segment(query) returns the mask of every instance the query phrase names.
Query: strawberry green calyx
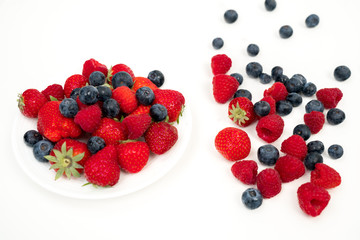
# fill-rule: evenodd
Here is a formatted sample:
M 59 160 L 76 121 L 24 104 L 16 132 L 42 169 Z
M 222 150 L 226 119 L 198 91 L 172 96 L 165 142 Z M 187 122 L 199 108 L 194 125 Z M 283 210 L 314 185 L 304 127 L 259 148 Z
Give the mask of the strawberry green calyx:
M 23 111 L 25 105 L 24 100 L 24 96 L 23 98 L 22 94 L 18 94 L 18 99 L 17 100 L 18 104 L 18 108 L 22 111 Z
M 233 120 L 233 122 L 241 126 L 241 125 L 245 124 L 245 122 L 249 120 L 249 117 L 245 116 L 247 115 L 246 111 L 245 111 L 240 107 L 238 102 L 237 101 L 236 106 L 232 104 L 232 108 L 228 111 L 230 112 L 229 118 Z

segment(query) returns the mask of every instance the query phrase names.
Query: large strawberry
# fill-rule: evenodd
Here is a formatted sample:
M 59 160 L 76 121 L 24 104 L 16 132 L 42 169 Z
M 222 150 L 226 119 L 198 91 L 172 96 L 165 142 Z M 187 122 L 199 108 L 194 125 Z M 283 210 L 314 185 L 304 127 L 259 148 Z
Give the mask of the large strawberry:
M 120 107 L 120 111 L 126 114 L 129 114 L 135 110 L 138 106 L 138 102 L 136 98 L 135 92 L 130 89 L 129 87 L 125 86 L 119 86 L 121 87 L 117 87 L 112 93 L 112 98 L 116 100 L 118 103 Z
M 105 140 L 106 145 L 110 145 L 117 144 L 122 140 L 126 140 L 127 138 L 126 126 L 122 123 L 113 119 L 107 118 L 102 118 L 99 126 L 92 134 L 92 136 L 96 136 L 100 137 Z
M 174 146 L 178 139 L 178 132 L 176 128 L 172 125 L 166 122 L 153 122 L 148 129 L 144 134 L 145 140 L 149 147 L 152 152 L 159 155 L 163 154 L 169 150 Z
M 31 118 L 36 118 L 38 115 L 38 113 L 41 108 L 47 101 L 46 97 L 40 92 L 38 90 L 34 89 L 28 89 L 23 92 L 23 93 L 18 95 L 18 107 L 21 113 L 25 116 Z
M 249 125 L 256 120 L 256 115 L 253 108 L 253 104 L 248 98 L 244 97 L 237 97 L 232 100 L 229 104 L 228 109 L 228 114 L 230 119 L 239 126 L 241 127 L 245 127 Z
M 154 99 L 153 104 L 160 104 L 166 107 L 168 114 L 169 120 L 167 121 L 172 122 L 179 121 L 179 117 L 181 116 L 183 109 L 185 106 L 185 99 L 183 95 L 179 92 L 175 90 L 167 89 L 161 89 L 159 88 L 154 91 L 155 97 L 155 101 Z
M 144 168 L 148 161 L 150 153 L 150 150 L 148 146 L 145 142 L 139 141 L 128 141 L 130 142 L 125 142 L 118 145 L 117 147 L 118 157 L 118 161 L 121 168 L 130 173 L 136 173 L 140 171 Z
M 100 63 L 96 60 L 92 58 L 84 62 L 83 66 L 82 75 L 86 77 L 87 78 L 89 78 L 90 74 L 95 71 L 99 71 L 103 73 L 106 77 L 108 74 L 108 70 L 106 66 L 106 65 Z
M 71 93 L 74 89 L 83 87 L 84 86 L 88 83 L 88 78 L 87 78 L 82 75 L 78 74 L 75 74 L 66 79 L 64 86 L 64 93 L 67 98 L 69 98 L 71 94 Z

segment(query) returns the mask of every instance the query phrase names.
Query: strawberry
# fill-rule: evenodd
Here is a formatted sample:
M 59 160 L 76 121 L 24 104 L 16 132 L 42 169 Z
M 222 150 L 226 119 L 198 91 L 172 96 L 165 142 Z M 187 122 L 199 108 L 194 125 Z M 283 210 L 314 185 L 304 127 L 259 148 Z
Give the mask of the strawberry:
M 90 157 L 86 162 L 84 166 L 84 173 L 85 177 L 89 183 L 100 186 L 104 187 L 109 186 L 113 186 L 119 181 L 120 175 L 120 167 L 118 163 L 116 146 L 112 145 L 109 145 L 104 148 L 95 154 Z
M 47 99 L 49 101 L 51 100 L 50 96 L 54 98 L 59 101 L 63 100 L 64 98 L 64 91 L 62 85 L 58 84 L 54 84 L 50 85 L 45 89 L 42 91 L 41 92 Z
M 94 104 L 80 110 L 76 115 L 74 119 L 74 122 L 80 126 L 82 130 L 86 132 L 91 133 L 95 131 L 98 127 L 100 125 L 102 112 L 101 111 L 100 107 L 96 104 Z
M 66 138 L 70 137 L 72 138 L 76 138 L 80 136 L 82 132 L 81 128 L 76 124 L 72 118 L 67 118 L 62 115 L 59 109 L 60 101 L 49 101 L 41 108 L 38 114 L 38 118 L 37 127 L 39 133 L 48 139 L 53 142 L 57 142 L 62 138 Z
M 38 90 L 34 89 L 28 89 L 23 92 L 23 93 L 18 95 L 18 107 L 21 113 L 25 116 L 31 118 L 35 118 L 38 116 L 38 112 L 47 101 L 46 97 L 40 92 Z
M 139 104 L 137 108 L 132 112 L 131 113 L 130 115 L 145 114 L 149 114 L 150 112 L 151 105 L 146 106 L 144 105 Z
M 154 91 L 155 97 L 155 101 L 154 99 L 153 104 L 160 104 L 166 107 L 168 114 L 169 120 L 167 121 L 172 122 L 179 121 L 179 117 L 182 113 L 184 107 L 185 99 L 183 95 L 179 92 L 175 90 L 165 89 L 161 89 L 159 88 Z
M 119 143 L 119 141 L 127 139 L 127 135 L 126 128 L 124 124 L 118 121 L 108 118 L 102 118 L 99 126 L 92 134 L 92 136 L 96 136 L 100 137 L 104 140 L 106 145 L 114 145 Z
M 280 82 L 275 82 L 270 88 L 265 90 L 263 94 L 265 98 L 266 97 L 269 96 L 273 97 L 276 102 L 283 100 L 285 100 L 288 94 L 288 92 L 284 84 Z
M 141 137 L 149 127 L 151 123 L 152 119 L 149 114 L 138 114 L 136 115 L 131 115 L 127 116 L 123 119 L 122 123 L 126 126 L 128 135 L 127 138 L 130 139 L 136 139 Z
M 256 120 L 256 115 L 254 111 L 252 102 L 247 98 L 245 97 L 237 97 L 232 100 L 229 104 L 228 109 L 228 115 L 231 120 L 239 126 L 241 127 L 245 127 L 249 125 Z
M 121 87 L 117 87 L 112 93 L 112 98 L 114 98 L 118 103 L 120 107 L 120 111 L 126 114 L 129 114 L 135 110 L 138 106 L 138 102 L 135 95 L 135 91 L 134 93 L 129 87 L 125 86 L 119 86 Z
M 230 69 L 232 65 L 232 61 L 231 60 L 227 55 L 223 54 L 219 54 L 214 56 L 213 56 L 211 60 L 211 68 L 214 75 L 221 74 L 226 74 Z
M 321 89 L 316 92 L 316 96 L 319 101 L 323 103 L 324 107 L 324 108 L 328 109 L 335 108 L 341 99 L 342 99 L 343 95 L 342 91 L 338 88 L 324 88 L 322 89 Z
M 145 142 L 139 141 L 131 141 L 129 142 L 122 143 L 117 146 L 118 160 L 118 162 L 121 168 L 126 171 L 130 173 L 136 173 L 140 171 L 144 168 L 148 161 L 150 154 L 150 150 L 148 146 Z
M 107 67 L 103 64 L 99 63 L 99 62 L 92 58 L 84 62 L 83 66 L 82 75 L 87 78 L 89 78 L 90 74 L 95 71 L 99 71 L 103 73 L 106 77 L 108 75 L 108 71 Z
M 228 75 L 220 74 L 214 76 L 212 81 L 213 87 L 213 95 L 216 102 L 221 103 L 225 103 L 230 99 L 231 99 L 237 90 L 239 86 L 239 82 L 233 77 Z
M 143 77 L 135 77 L 134 79 L 133 77 L 134 84 L 132 89 L 136 92 L 139 88 L 146 86 L 148 87 L 154 91 L 158 88 L 152 81 L 147 78 Z
M 144 136 L 146 142 L 153 153 L 160 155 L 165 153 L 174 146 L 178 139 L 178 132 L 176 128 L 172 125 L 166 122 L 153 122 L 145 133 Z
M 71 94 L 72 91 L 76 88 L 80 88 L 84 86 L 88 83 L 88 78 L 87 78 L 82 75 L 78 74 L 75 74 L 66 79 L 64 86 L 64 93 L 67 98 L 69 98 Z
M 133 79 L 135 76 L 131 68 L 124 64 L 116 64 L 110 68 L 108 72 L 107 77 L 109 84 L 111 84 L 112 76 L 118 72 L 123 71 L 124 71 L 130 74 L 130 75 Z
M 325 122 L 325 116 L 322 112 L 316 111 L 312 111 L 312 112 L 304 114 L 304 122 L 309 128 L 312 134 L 315 134 L 319 132 L 322 128 Z

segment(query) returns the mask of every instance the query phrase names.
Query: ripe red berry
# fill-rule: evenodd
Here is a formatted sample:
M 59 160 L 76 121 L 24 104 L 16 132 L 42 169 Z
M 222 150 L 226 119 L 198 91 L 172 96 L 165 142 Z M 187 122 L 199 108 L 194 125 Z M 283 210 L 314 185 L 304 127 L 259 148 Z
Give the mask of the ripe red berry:
M 336 187 L 340 185 L 341 183 L 341 177 L 339 173 L 334 169 L 327 165 L 322 163 L 317 163 L 316 165 L 315 163 L 315 168 L 311 173 L 311 182 L 316 185 L 327 189 Z
M 270 107 L 270 111 L 268 115 L 276 113 L 276 102 L 273 97 L 269 96 L 263 98 L 259 101 L 265 101 L 269 103 Z
M 271 168 L 266 168 L 259 173 L 257 177 L 257 187 L 259 191 L 260 191 L 264 198 L 271 198 L 275 196 L 280 193 L 281 189 L 281 179 L 279 173 L 275 170 Z
M 274 168 L 279 174 L 282 181 L 283 182 L 290 182 L 303 176 L 305 172 L 305 167 L 302 161 L 295 157 L 289 155 L 285 155 L 285 156 L 280 157 L 277 161 Z
M 212 81 L 213 87 L 213 95 L 215 99 L 216 102 L 221 103 L 225 103 L 233 97 L 239 86 L 239 82 L 233 77 L 228 75 L 220 74 L 214 76 Z
M 276 114 L 267 115 L 267 116 L 260 118 L 256 127 L 257 135 L 262 139 L 268 143 L 271 143 L 275 141 L 282 135 L 284 127 L 284 122 L 282 118 L 278 115 Z
M 21 113 L 25 116 L 31 118 L 35 118 L 38 116 L 38 112 L 47 101 L 46 97 L 40 92 L 38 90 L 34 89 L 27 89 L 21 94 L 19 94 L 18 103 L 18 107 Z
M 80 126 L 82 130 L 86 132 L 91 133 L 93 132 L 100 126 L 102 113 L 100 107 L 96 104 L 94 104 L 80 110 L 76 115 L 74 119 L 74 122 Z
M 221 74 L 226 74 L 230 69 L 232 65 L 232 61 L 231 60 L 227 55 L 223 54 L 220 54 L 213 56 L 211 60 L 211 65 L 212 71 L 214 75 Z
M 232 100 L 229 104 L 228 109 L 228 114 L 230 119 L 239 126 L 241 127 L 245 127 L 249 125 L 255 121 L 256 119 L 256 115 L 254 111 L 254 107 L 253 104 L 248 98 L 244 97 L 237 97 Z
M 51 84 L 53 85 L 49 85 L 47 88 L 40 92 L 47 98 L 48 102 L 49 101 L 51 100 L 50 96 L 51 96 L 56 99 L 60 101 L 64 99 L 64 91 L 62 85 L 58 84 Z
M 284 84 L 280 82 L 275 82 L 270 88 L 265 90 L 263 96 L 264 94 L 264 97 L 270 96 L 273 97 L 276 102 L 283 100 L 285 100 L 288 94 L 288 92 Z
M 256 162 L 252 160 L 242 160 L 236 162 L 232 165 L 231 170 L 234 176 L 239 180 L 245 184 L 255 184 L 256 180 L 258 167 Z
M 303 184 L 299 187 L 297 191 L 298 201 L 301 209 L 307 214 L 313 217 L 320 215 L 321 213 L 328 204 L 330 200 L 330 194 L 322 187 L 316 185 L 312 183 L 308 182 L 308 183 Z
M 282 152 L 300 159 L 300 160 L 304 160 L 307 154 L 307 146 L 305 140 L 299 135 L 295 134 L 291 136 L 283 141 L 281 145 L 281 150 Z
M 309 128 L 312 134 L 314 134 L 318 133 L 322 129 L 325 122 L 325 115 L 321 112 L 316 111 L 312 111 L 312 112 L 304 114 L 304 122 Z
M 323 103 L 324 107 L 327 109 L 335 108 L 340 100 L 342 99 L 343 95 L 342 91 L 338 88 L 325 88 L 321 89 L 316 92 L 316 96 L 319 101 Z

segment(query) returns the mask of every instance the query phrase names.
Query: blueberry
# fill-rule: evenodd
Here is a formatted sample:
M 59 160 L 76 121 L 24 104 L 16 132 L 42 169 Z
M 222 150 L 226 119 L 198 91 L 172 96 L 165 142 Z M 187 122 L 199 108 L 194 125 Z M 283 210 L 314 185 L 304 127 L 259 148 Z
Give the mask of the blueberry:
M 154 121 L 158 122 L 161 121 L 165 120 L 167 116 L 167 111 L 166 107 L 160 104 L 155 104 L 151 106 L 150 111 L 150 115 Z
M 292 111 L 293 107 L 292 107 L 291 103 L 285 100 L 281 100 L 281 101 L 276 102 L 276 111 L 278 115 L 283 116 L 289 115 Z
M 257 78 L 259 77 L 263 70 L 262 66 L 257 62 L 251 62 L 246 65 L 246 72 L 250 77 Z
M 158 70 L 154 70 L 149 73 L 147 78 L 152 82 L 158 87 L 160 87 L 164 84 L 165 78 L 162 72 Z
M 27 146 L 33 147 L 35 144 L 43 139 L 42 135 L 37 131 L 35 130 L 30 130 L 26 132 L 23 137 L 24 139 L 24 141 Z
M 318 25 L 319 23 L 319 16 L 315 14 L 312 14 L 308 16 L 305 20 L 306 25 L 308 28 L 312 28 Z
M 345 120 L 345 114 L 341 109 L 335 108 L 331 108 L 327 113 L 326 118 L 329 124 L 333 125 L 337 125 L 341 123 Z
M 265 73 L 262 73 L 259 75 L 260 81 L 262 84 L 266 84 L 270 83 L 272 79 L 270 75 Z
M 240 89 L 236 91 L 233 98 L 241 97 L 245 97 L 249 99 L 250 101 L 252 100 L 252 96 L 251 92 L 245 89 Z
M 87 143 L 87 147 L 89 151 L 93 154 L 97 153 L 99 151 L 104 148 L 106 144 L 105 143 L 104 139 L 100 137 L 96 136 L 92 136 L 88 141 Z
M 137 99 L 139 103 L 146 106 L 150 105 L 154 101 L 155 97 L 154 93 L 151 88 L 145 86 L 138 89 L 137 88 L 136 95 L 135 93 Z
M 79 95 L 80 91 L 81 88 L 76 88 L 74 89 L 73 89 L 70 95 L 71 98 L 75 100 L 76 100 Z
M 89 81 L 90 85 L 97 86 L 99 86 L 105 84 L 106 78 L 106 76 L 100 71 L 95 71 L 91 73 L 89 77 Z
M 282 75 L 275 79 L 275 82 L 280 82 L 284 84 L 285 86 L 285 83 L 289 80 L 288 76 L 283 74 L 284 75 Z
M 280 37 L 285 39 L 289 38 L 293 35 L 293 31 L 292 27 L 288 25 L 283 25 L 285 26 L 282 26 L 279 30 Z
M 305 167 L 309 170 L 311 170 L 311 171 L 315 169 L 315 164 L 318 163 L 323 163 L 323 158 L 320 153 L 315 152 L 311 152 L 307 154 L 304 160 Z
M 305 141 L 309 139 L 311 135 L 311 132 L 308 126 L 304 124 L 298 124 L 293 130 L 293 134 L 296 135 L 298 135 L 302 137 Z
M 270 112 L 271 108 L 269 103 L 265 101 L 259 101 L 255 103 L 253 108 L 254 108 L 255 113 L 260 117 L 262 117 L 268 115 Z
M 120 107 L 118 103 L 115 99 L 110 98 L 103 103 L 102 110 L 104 117 L 113 118 L 115 118 L 120 112 Z
M 309 113 L 313 111 L 323 112 L 324 110 L 324 105 L 318 100 L 314 100 L 316 99 L 309 101 L 305 106 L 306 113 Z
M 249 44 L 247 48 L 247 52 L 249 55 L 250 56 L 257 56 L 259 52 L 260 49 L 259 49 L 258 45 L 254 44 Z
M 98 93 L 98 100 L 104 102 L 108 99 L 110 99 L 112 95 L 112 91 L 111 91 L 110 87 L 103 85 L 102 86 L 98 86 L 96 87 L 98 91 L 99 95 Z
M 272 68 L 271 73 L 271 77 L 275 80 L 281 76 L 282 74 L 283 76 L 283 68 L 279 66 L 276 66 Z
M 307 144 L 307 147 L 308 153 L 312 152 L 316 152 L 320 154 L 322 154 L 324 151 L 324 145 L 321 141 L 317 140 L 313 141 L 312 141 Z
M 79 109 L 77 102 L 72 98 L 66 98 L 62 100 L 59 106 L 60 113 L 65 117 L 69 118 L 73 118 L 78 113 Z
M 286 80 L 285 84 L 284 84 L 288 92 L 290 93 L 294 92 L 297 93 L 301 92 L 302 88 L 303 88 L 303 84 L 302 84 L 301 80 L 300 80 L 297 78 L 291 78 L 287 80 Z
M 89 86 L 85 86 L 80 89 L 79 98 L 79 99 L 83 104 L 90 105 L 95 104 L 98 100 L 98 92 L 97 88 L 91 85 L 87 85 Z
M 243 76 L 241 74 L 237 73 L 233 73 L 229 75 L 233 77 L 239 82 L 239 85 L 241 85 L 243 81 Z
M 334 72 L 334 76 L 336 80 L 340 81 L 344 81 L 348 79 L 351 75 L 351 73 L 350 69 L 346 66 L 342 66 L 344 65 L 340 66 L 339 66 L 335 68 Z
M 124 71 L 121 71 L 114 74 L 111 81 L 112 81 L 113 88 L 116 89 L 118 87 L 122 86 L 126 86 L 130 88 L 132 88 L 134 83 L 133 82 L 132 78 L 130 74 Z
M 50 153 L 53 148 L 53 143 L 47 140 L 42 140 L 33 145 L 33 153 L 36 159 L 41 162 L 48 162 L 48 161 L 45 157 L 45 156 L 50 154 Z
M 316 93 L 317 89 L 316 85 L 314 83 L 308 82 L 304 85 L 304 86 L 302 90 L 303 95 L 308 97 L 312 96 Z
M 304 87 L 304 86 L 307 82 L 306 78 L 301 74 L 295 74 L 291 77 L 294 78 L 295 78 L 301 81 L 302 87 Z
M 290 102 L 293 107 L 297 107 L 297 106 L 301 105 L 302 101 L 302 98 L 300 94 L 296 93 L 289 93 L 286 98 L 286 101 Z
M 263 197 L 258 189 L 253 188 L 249 188 L 245 190 L 242 195 L 242 201 L 243 203 L 247 208 L 252 210 L 257 208 L 261 206 L 263 199 Z
M 328 152 L 329 156 L 333 159 L 337 159 L 341 157 L 342 157 L 342 156 L 344 152 L 342 146 L 341 146 L 337 144 L 335 144 L 331 145 L 328 149 Z
M 212 47 L 213 45 L 214 49 L 221 49 L 223 47 L 224 43 L 223 39 L 219 37 L 215 38 L 214 38 L 212 42 Z
M 266 144 L 268 145 L 264 145 L 258 148 L 257 155 L 258 158 L 260 162 L 268 166 L 274 166 L 279 157 L 279 153 L 278 149 L 274 146 L 270 144 Z
M 265 7 L 267 11 L 273 11 L 276 7 L 277 4 L 275 0 L 265 0 Z
M 229 9 L 231 10 L 227 10 L 224 14 L 224 18 L 227 23 L 233 23 L 237 20 L 238 16 L 237 12 L 235 10 Z

